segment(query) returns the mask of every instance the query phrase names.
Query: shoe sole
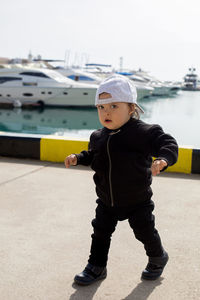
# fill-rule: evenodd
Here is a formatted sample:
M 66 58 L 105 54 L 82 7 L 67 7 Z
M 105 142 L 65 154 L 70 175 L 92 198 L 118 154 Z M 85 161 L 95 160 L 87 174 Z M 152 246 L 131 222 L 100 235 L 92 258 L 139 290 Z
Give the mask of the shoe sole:
M 157 275 L 153 276 L 152 275 L 150 276 L 147 275 L 147 276 L 143 274 L 142 273 L 141 279 L 147 280 L 151 281 L 149 280 L 155 280 L 159 278 L 162 274 L 164 270 L 164 269 L 166 266 L 169 260 L 169 257 L 167 253 L 167 257 L 164 267 L 163 265 L 163 269 L 161 273 Z
M 159 275 L 154 277 L 150 277 L 142 275 L 141 278 L 142 280 L 146 280 L 153 281 L 159 278 L 162 274 L 162 273 Z
M 79 285 L 85 286 L 90 285 L 96 282 L 96 281 L 105 279 L 107 276 L 107 274 L 105 274 L 99 277 L 97 277 L 97 278 L 90 282 L 86 282 L 80 281 L 74 278 L 74 283 L 78 284 Z

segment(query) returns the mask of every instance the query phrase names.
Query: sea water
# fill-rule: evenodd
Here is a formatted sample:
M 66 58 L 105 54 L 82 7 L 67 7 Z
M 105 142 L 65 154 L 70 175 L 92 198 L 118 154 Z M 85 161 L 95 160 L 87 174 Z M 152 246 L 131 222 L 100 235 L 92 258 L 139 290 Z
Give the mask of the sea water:
M 175 137 L 179 145 L 185 145 L 194 147 L 200 149 L 200 135 L 199 131 L 200 127 L 200 92 L 181 91 L 174 97 L 151 99 L 140 102 L 146 112 L 142 118 L 146 123 L 155 123 L 160 124 L 163 128 L 165 132 L 169 133 Z
M 84 108 L 80 109 L 70 108 L 50 108 L 29 110 L 17 108 L 13 109 L 0 109 L 0 131 L 34 134 L 50 134 L 87 139 L 88 139 L 93 130 L 101 127 L 98 118 L 96 108 Z M 189 146 L 200 149 L 200 136 L 199 132 L 200 126 L 200 92 L 182 91 L 171 97 L 157 97 L 145 98 L 139 102 L 145 112 L 141 117 L 141 119 L 150 124 L 160 124 L 165 131 L 175 137 L 180 146 Z

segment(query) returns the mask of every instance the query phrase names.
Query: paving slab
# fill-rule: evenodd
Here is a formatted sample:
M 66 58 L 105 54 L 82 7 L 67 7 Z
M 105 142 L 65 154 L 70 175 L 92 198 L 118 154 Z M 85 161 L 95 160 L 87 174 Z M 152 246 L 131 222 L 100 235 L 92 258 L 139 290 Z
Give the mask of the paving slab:
M 143 300 L 148 299 L 153 300 L 162 299 L 167 300 L 200 299 L 200 199 L 199 193 L 200 187 L 200 175 L 165 173 L 154 178 L 153 183 L 156 223 L 164 245 L 171 257 L 161 279 L 151 282 L 141 281 L 140 275 L 147 262 L 142 244 L 135 239 L 127 221 L 119 222 L 113 237 L 109 257 L 107 279 L 88 287 L 80 287 L 72 283 L 75 273 L 82 271 L 87 261 L 90 245 L 90 236 L 92 232 L 91 223 L 96 205 L 95 201 L 96 197 L 93 181 L 93 173 L 89 168 L 81 167 L 64 168 L 64 164 L 59 164 L 34 160 L 4 158 L 0 157 L 0 258 L 1 262 L 0 273 L 0 300 L 89 300 L 93 299 L 98 300 Z

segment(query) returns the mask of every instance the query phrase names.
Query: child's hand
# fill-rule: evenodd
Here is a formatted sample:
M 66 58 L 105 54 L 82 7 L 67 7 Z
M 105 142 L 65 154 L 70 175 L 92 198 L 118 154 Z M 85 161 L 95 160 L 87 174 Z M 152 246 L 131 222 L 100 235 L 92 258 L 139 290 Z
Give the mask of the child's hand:
M 166 161 L 161 159 L 162 160 L 156 160 L 152 163 L 151 170 L 153 176 L 158 175 L 156 174 L 160 174 L 160 172 L 163 168 L 167 166 L 167 162 Z
M 68 168 L 72 165 L 77 165 L 77 158 L 75 154 L 72 154 L 70 155 L 65 158 L 65 162 L 63 163 L 65 163 L 65 167 Z

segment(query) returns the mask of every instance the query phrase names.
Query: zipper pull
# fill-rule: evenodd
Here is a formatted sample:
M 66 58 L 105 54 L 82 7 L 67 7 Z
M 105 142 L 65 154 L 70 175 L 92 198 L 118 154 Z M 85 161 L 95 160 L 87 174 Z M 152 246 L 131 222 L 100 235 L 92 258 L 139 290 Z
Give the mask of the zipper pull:
M 117 131 L 113 131 L 108 135 L 113 135 L 118 133 L 122 130 L 120 129 Z

